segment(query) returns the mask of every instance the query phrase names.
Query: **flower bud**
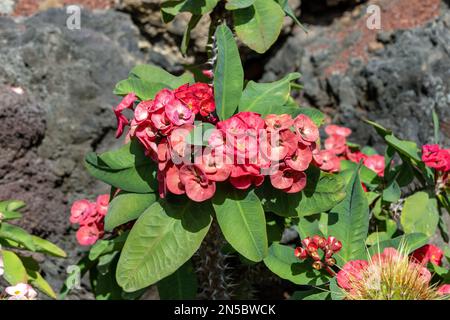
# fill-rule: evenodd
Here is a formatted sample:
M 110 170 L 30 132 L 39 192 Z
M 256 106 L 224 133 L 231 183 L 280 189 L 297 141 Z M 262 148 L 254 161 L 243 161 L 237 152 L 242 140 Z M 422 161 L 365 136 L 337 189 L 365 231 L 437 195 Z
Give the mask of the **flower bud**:
M 317 270 L 321 270 L 323 266 L 323 263 L 320 261 L 314 261 L 314 263 L 312 265 L 313 268 Z
M 307 251 L 303 248 L 301 247 L 297 247 L 294 252 L 295 256 L 301 260 L 306 259 L 308 255 Z
M 340 250 L 342 247 L 342 243 L 340 241 L 336 240 L 334 243 L 334 244 L 331 245 L 330 248 L 332 250 L 336 253 L 336 252 L 340 251 Z
M 325 261 L 326 264 L 331 267 L 335 265 L 336 264 L 336 260 L 334 258 L 330 257 L 331 258 L 327 258 Z
M 325 258 L 330 258 L 334 253 L 335 252 L 329 249 L 327 250 L 326 250 L 325 254 Z
M 306 249 L 311 256 L 311 253 L 315 252 L 317 253 L 318 248 L 317 244 L 313 243 L 315 242 L 310 242 L 306 248 Z
M 313 260 L 317 261 L 321 260 L 321 258 L 318 252 L 316 251 L 314 251 L 310 253 L 310 255 Z
M 325 238 L 318 235 L 314 235 L 312 240 L 313 240 L 314 243 L 320 248 L 324 248 L 327 244 L 327 240 Z
M 306 238 L 302 240 L 302 245 L 303 243 L 304 247 L 308 247 L 308 245 L 312 242 L 311 238 L 307 237 Z

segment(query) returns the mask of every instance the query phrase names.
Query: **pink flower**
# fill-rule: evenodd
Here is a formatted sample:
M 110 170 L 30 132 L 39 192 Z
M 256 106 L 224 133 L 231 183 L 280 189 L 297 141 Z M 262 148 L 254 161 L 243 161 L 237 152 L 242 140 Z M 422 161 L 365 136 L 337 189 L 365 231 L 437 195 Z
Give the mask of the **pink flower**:
M 156 138 L 156 134 L 155 132 L 150 125 L 146 126 L 139 126 L 134 132 L 134 136 L 136 136 L 140 142 L 145 148 L 147 150 L 155 150 L 156 148 L 156 144 L 155 142 Z
M 37 297 L 37 293 L 29 284 L 25 283 L 19 283 L 14 286 L 10 286 L 5 289 L 5 292 L 10 296 L 7 300 L 33 300 Z
M 271 148 L 270 151 L 270 159 L 274 161 L 283 160 L 286 156 L 290 156 L 297 150 L 298 144 L 298 137 L 294 133 L 289 130 L 283 130 L 279 132 L 279 134 L 275 132 L 271 134 L 270 139 Z
M 337 282 L 340 287 L 347 291 L 351 291 L 355 282 L 362 279 L 363 273 L 368 266 L 368 262 L 364 260 L 354 260 L 346 263 L 341 270 L 337 273 Z
M 267 130 L 270 131 L 279 131 L 283 130 L 288 129 L 293 125 L 293 120 L 291 116 L 287 114 L 275 115 L 277 114 L 270 114 L 265 117 L 265 122 L 267 126 Z
M 102 194 L 104 195 L 99 195 L 96 200 L 96 208 L 98 213 L 102 216 L 106 216 L 108 209 L 109 201 L 110 197 L 109 194 Z
M 196 163 L 205 173 L 209 180 L 216 181 L 223 181 L 227 180 L 230 175 L 232 167 L 230 163 L 229 159 L 227 159 L 225 154 L 219 152 L 217 153 L 213 151 L 209 150 L 205 150 L 205 152 L 201 155 L 196 158 Z
M 185 189 L 184 185 L 181 181 L 180 176 L 180 172 L 179 167 L 173 164 L 171 164 L 168 168 L 165 174 L 166 176 L 166 180 L 165 180 L 167 188 L 171 193 L 175 194 L 180 195 L 185 193 Z
M 321 170 L 328 172 L 339 172 L 340 168 L 340 159 L 335 155 L 333 151 L 328 150 L 324 150 L 318 151 L 314 150 L 316 151 L 313 151 L 313 158 L 314 160 Z
M 191 85 L 187 84 L 182 86 L 174 91 L 175 96 L 181 101 L 196 114 L 200 113 L 201 116 L 205 117 L 215 110 L 215 104 L 214 100 L 213 89 L 210 85 L 203 83 L 196 83 Z
M 265 128 L 265 123 L 260 114 L 253 112 L 240 112 L 235 115 L 235 116 L 242 120 L 246 125 L 247 129 L 252 129 L 256 131 L 260 130 Z
M 168 89 L 163 89 L 157 93 L 155 97 L 154 102 L 149 111 L 153 113 L 157 111 L 158 110 L 163 109 L 163 110 L 175 100 L 176 100 L 175 96 L 174 96 L 173 92 Z
M 124 126 L 128 124 L 129 122 L 127 118 L 122 114 L 123 110 L 128 109 L 126 108 L 132 109 L 133 105 L 137 98 L 135 94 L 134 93 L 130 93 L 124 97 L 118 106 L 114 109 L 113 110 L 117 119 L 117 125 L 116 138 L 118 138 L 122 135 L 124 128 Z
M 88 212 L 90 209 L 90 202 L 85 199 L 81 199 L 83 200 L 78 200 L 73 203 L 71 208 L 71 212 L 70 221 L 73 224 L 78 224 L 82 222 L 89 213 Z
M 150 118 L 153 126 L 159 131 L 163 134 L 166 135 L 169 133 L 173 126 L 171 120 L 167 117 L 165 112 L 159 110 L 151 114 Z
M 372 155 L 367 157 L 364 161 L 364 165 L 375 172 L 381 177 L 383 177 L 384 176 L 385 162 L 384 156 L 378 155 Z
M 230 118 L 223 121 L 218 122 L 216 126 L 224 135 L 225 137 L 228 135 L 243 135 L 248 128 L 247 124 L 240 118 L 235 115 Z
M 292 169 L 283 165 L 280 169 L 270 176 L 271 183 L 275 188 L 280 189 L 288 193 L 296 193 L 304 189 L 307 181 L 305 173 L 298 171 Z
M 305 115 L 301 114 L 294 119 L 294 126 L 301 142 L 305 145 L 311 145 L 311 143 L 316 142 L 319 137 L 319 131 L 317 127 L 311 119 Z
M 402 259 L 402 257 L 398 251 L 394 248 L 390 247 L 384 249 L 382 253 L 378 253 L 374 255 L 373 255 L 371 259 L 373 264 L 381 264 L 388 263 L 391 261 L 396 261 Z
M 347 159 L 353 162 L 358 163 L 362 160 L 364 161 L 369 157 L 363 153 L 359 151 L 351 152 L 348 148 L 346 154 Z
M 206 175 L 198 166 L 194 165 L 183 165 L 180 170 L 180 179 L 185 187 L 186 193 L 188 197 L 192 200 L 197 202 L 201 202 L 212 198 L 215 192 L 216 188 L 215 182 L 208 179 Z
M 437 293 L 444 296 L 445 295 L 450 295 L 450 284 L 444 284 L 439 287 L 437 292 L 439 292 Z
M 438 247 L 433 245 L 427 244 L 415 250 L 412 254 L 412 258 L 418 262 L 421 263 L 426 264 L 430 262 L 436 265 L 440 266 L 442 265 L 443 251 L 439 248 Z
M 230 182 L 235 188 L 240 189 L 245 189 L 249 188 L 252 184 L 256 186 L 260 186 L 264 180 L 264 176 L 260 174 L 260 170 L 258 166 L 254 165 L 249 165 L 239 164 L 233 166 L 230 176 Z
M 285 163 L 291 168 L 298 171 L 305 171 L 309 166 L 309 165 L 312 161 L 313 156 L 310 147 L 302 145 L 303 144 L 298 144 L 298 148 L 297 149 L 293 155 L 289 156 L 285 159 Z
M 336 135 L 346 138 L 347 137 L 352 134 L 352 130 L 346 127 L 339 126 L 335 125 L 328 125 L 327 127 L 326 125 L 325 131 L 329 136 Z
M 134 117 L 135 123 L 139 124 L 148 119 L 149 115 L 149 109 L 151 109 L 153 105 L 153 101 L 151 100 L 146 100 L 148 101 L 143 101 L 139 103 L 136 107 L 134 111 Z
M 450 171 L 450 149 L 440 149 L 439 145 L 435 144 L 436 145 L 424 145 L 422 148 L 422 160 L 428 167 L 433 168 L 439 171 L 447 172 Z
M 333 151 L 336 155 L 343 154 L 346 150 L 347 146 L 346 143 L 346 139 L 344 136 L 338 135 L 330 135 L 325 141 L 325 149 Z
M 175 125 L 180 126 L 184 124 L 193 124 L 195 115 L 190 109 L 177 99 L 174 99 L 166 105 L 165 112 L 169 120 Z
M 78 241 L 80 245 L 87 246 L 95 244 L 95 242 L 99 239 L 100 235 L 100 231 L 99 230 L 95 224 L 90 224 L 92 225 L 87 225 L 81 226 L 78 230 L 76 234 L 77 241 Z

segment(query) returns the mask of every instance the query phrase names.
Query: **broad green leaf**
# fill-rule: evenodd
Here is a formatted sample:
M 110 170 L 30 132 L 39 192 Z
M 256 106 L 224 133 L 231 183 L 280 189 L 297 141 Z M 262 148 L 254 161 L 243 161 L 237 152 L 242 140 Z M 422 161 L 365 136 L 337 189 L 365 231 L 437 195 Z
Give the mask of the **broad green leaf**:
M 248 111 L 259 113 L 264 117 L 269 114 L 283 114 L 283 107 L 290 95 L 290 82 L 299 78 L 301 74 L 297 73 L 292 73 L 281 79 L 271 83 L 257 83 L 253 81 L 250 81 L 243 92 L 239 104 L 239 112 Z
M 331 299 L 334 300 L 343 300 L 346 294 L 344 290 L 338 286 L 336 277 L 335 277 L 331 279 L 329 284 L 329 288 L 331 295 Z
M 18 212 L 14 211 L 12 211 L 0 210 L 0 222 L 2 221 L 6 221 L 20 219 L 22 218 L 22 214 Z
M 360 177 L 361 181 L 367 185 L 374 186 L 376 186 L 381 183 L 380 177 L 377 174 L 377 173 L 363 165 L 360 169 Z M 341 160 L 340 165 L 341 163 L 341 170 L 344 171 L 348 169 L 350 169 L 354 172 L 358 166 L 358 164 L 354 162 L 347 160 Z
M 300 218 L 298 224 L 297 229 L 301 238 L 303 239 L 307 237 L 311 237 L 317 234 L 317 235 L 328 236 L 328 214 L 324 213 L 319 214 L 315 214 L 303 217 Z
M 238 49 L 231 30 L 224 24 L 222 24 L 216 29 L 215 36 L 217 47 L 217 61 L 214 73 L 214 87 L 216 111 L 220 119 L 221 120 L 225 120 L 232 116 L 236 110 L 238 104 L 242 93 L 244 72 L 242 66 Z
M 7 282 L 11 285 L 15 285 L 19 283 L 28 283 L 28 278 L 26 270 L 20 258 L 12 251 L 2 250 L 1 253 L 3 258 L 4 270 L 4 274 L 3 276 Z
M 164 2 L 161 6 L 161 10 L 166 13 L 175 16 L 181 12 L 189 12 L 196 15 L 203 15 L 208 13 L 212 11 L 217 4 L 219 0 L 184 0 L 182 1 L 168 1 Z
M 198 285 L 196 275 L 193 268 L 192 263 L 188 261 L 172 274 L 165 278 L 159 281 L 157 284 L 159 295 L 161 300 L 190 300 L 195 299 Z
M 373 127 L 375 127 L 374 128 L 380 136 L 384 138 L 387 134 L 388 135 L 392 134 L 392 131 L 375 122 L 367 120 L 363 120 L 367 123 Z
M 85 161 L 85 165 L 89 173 L 94 177 L 117 188 L 131 192 L 142 193 L 146 193 L 155 191 L 157 187 L 156 174 L 156 164 L 149 158 L 145 156 L 142 146 L 137 141 L 133 140 L 131 142 L 116 150 L 106 152 L 100 155 L 91 152 L 86 155 Z
M 393 182 L 386 187 L 383 191 L 382 196 L 384 201 L 394 203 L 398 201 L 400 199 L 401 195 L 401 191 L 400 187 L 396 181 L 394 180 Z
M 425 234 L 417 233 L 412 233 L 410 234 L 406 234 L 389 240 L 381 241 L 371 246 L 368 250 L 369 254 L 373 255 L 377 253 L 381 253 L 384 249 L 390 247 L 398 249 L 402 246 L 404 246 L 405 253 L 409 254 L 411 252 L 423 246 L 428 243 L 428 238 Z
M 130 78 L 137 78 L 147 82 L 154 83 L 159 83 L 163 84 L 167 87 L 174 89 L 179 87 L 185 84 L 194 82 L 193 76 L 189 73 L 185 73 L 179 76 L 173 75 L 161 68 L 150 64 L 142 64 L 140 65 L 136 65 L 130 72 Z
M 328 228 L 329 236 L 334 236 L 342 242 L 342 248 L 337 255 L 337 258 L 341 264 L 350 260 L 359 259 L 364 254 L 365 246 L 365 241 L 368 233 L 369 223 L 369 209 L 367 200 L 359 178 L 359 170 L 355 170 L 354 174 L 346 190 L 346 196 L 343 201 L 331 210 L 329 217 L 329 224 Z
M 397 138 L 393 135 L 386 135 L 385 138 L 386 142 L 393 148 L 398 152 L 403 155 L 418 162 L 422 161 L 419 155 L 419 150 L 416 143 L 412 141 L 402 140 L 401 140 Z
M 130 292 L 138 290 L 155 283 L 173 273 L 191 257 L 199 247 L 210 226 L 212 209 L 209 202 L 199 204 L 189 201 L 182 205 L 176 205 L 163 202 L 156 202 L 147 209 L 139 218 L 131 230 L 123 249 L 117 266 L 116 277 L 118 283 L 125 291 Z
M 413 233 L 422 233 L 430 237 L 434 235 L 439 222 L 439 215 L 437 207 L 437 200 L 434 198 L 430 198 L 426 192 L 417 192 L 406 199 L 403 208 L 400 220 L 403 229 L 406 234 Z
M 192 15 L 192 16 L 185 31 L 183 35 L 181 46 L 181 51 L 183 55 L 185 55 L 187 51 L 189 45 L 191 32 L 197 25 L 202 17 L 201 15 Z
M 222 185 L 217 188 L 216 193 L 213 199 L 213 205 L 219 225 L 226 240 L 241 254 L 248 259 L 255 262 L 262 261 L 267 254 L 268 246 L 268 242 L 266 228 L 266 222 L 263 208 L 258 198 L 253 191 L 244 191 Z
M 268 256 L 263 260 L 268 269 L 281 278 L 292 282 L 298 285 L 320 285 L 326 283 L 328 280 L 329 276 L 324 270 L 318 271 L 312 268 L 310 261 L 300 261 L 294 254 L 294 248 L 276 243 L 274 243 L 270 246 Z
M 226 3 L 225 8 L 228 10 L 233 10 L 246 8 L 252 5 L 256 1 L 254 0 L 226 0 Z
M 99 240 L 93 245 L 89 251 L 89 260 L 94 261 L 98 259 L 103 255 L 111 253 L 115 251 L 120 251 L 123 247 L 125 243 L 129 233 L 129 231 L 127 231 L 112 239 L 104 240 Z
M 90 278 L 93 290 L 96 300 L 123 300 L 122 295 L 123 291 L 117 283 L 115 278 L 117 263 L 119 256 L 118 252 L 113 252 L 108 255 L 103 263 L 98 265 L 90 270 Z
M 198 122 L 200 123 L 196 123 L 194 129 L 189 132 L 189 134 L 186 139 L 186 143 L 193 145 L 202 146 L 208 146 L 209 144 L 209 138 L 212 132 L 214 132 L 216 127 L 213 124 L 204 122 Z
M 280 35 L 285 15 L 279 4 L 273 1 L 261 0 L 255 0 L 254 4 L 250 7 L 233 11 L 233 15 L 236 34 L 247 46 L 259 53 L 264 53 L 273 45 Z
M 105 218 L 105 231 L 111 231 L 115 228 L 121 225 L 136 219 L 152 204 L 157 200 L 156 194 L 152 193 L 143 194 L 131 193 L 121 193 L 112 199 L 109 205 L 108 212 Z
M 138 98 L 142 100 L 146 100 L 153 99 L 157 92 L 165 88 L 168 88 L 168 85 L 161 83 L 149 82 L 141 79 L 135 78 L 128 78 L 117 83 L 113 92 L 114 94 L 123 96 L 131 93 L 135 93 Z
M 0 212 L 7 211 L 16 211 L 26 206 L 25 202 L 24 202 L 20 200 L 6 200 L 4 201 L 0 201 Z
M 288 194 L 280 190 L 272 188 L 268 181 L 261 187 L 255 190 L 260 199 L 264 207 L 265 211 L 269 211 L 285 217 L 294 216 L 302 217 L 327 211 L 344 199 L 345 195 L 345 186 L 344 179 L 340 176 L 321 172 L 317 169 L 311 167 L 307 172 L 308 181 L 306 187 L 301 193 L 293 194 Z
M 29 283 L 35 288 L 36 288 L 43 293 L 52 298 L 55 299 L 57 298 L 56 294 L 52 288 L 49 284 L 43 277 L 40 273 L 40 268 L 38 262 L 31 257 L 20 257 L 22 263 L 26 270 L 28 278 Z
M 293 300 L 330 300 L 330 293 L 327 291 L 323 291 L 319 289 L 310 289 L 312 290 L 302 291 L 295 291 L 291 297 L 290 299 Z
M 5 223 L 0 224 L 0 238 L 5 238 L 3 239 L 11 240 L 21 245 L 27 249 L 32 251 L 36 251 L 36 247 L 33 240 L 32 236 L 27 232 L 23 229 L 17 226 Z
M 295 21 L 294 22 L 306 32 L 307 32 L 307 30 L 301 23 L 298 19 L 291 7 L 290 8 L 289 1 L 287 0 L 277 0 L 281 7 L 284 11 L 287 16 L 288 16 Z
M 35 245 L 37 253 L 38 252 L 45 253 L 53 256 L 62 258 L 66 258 L 67 256 L 66 252 L 56 245 L 49 241 L 36 236 L 32 235 L 32 239 Z

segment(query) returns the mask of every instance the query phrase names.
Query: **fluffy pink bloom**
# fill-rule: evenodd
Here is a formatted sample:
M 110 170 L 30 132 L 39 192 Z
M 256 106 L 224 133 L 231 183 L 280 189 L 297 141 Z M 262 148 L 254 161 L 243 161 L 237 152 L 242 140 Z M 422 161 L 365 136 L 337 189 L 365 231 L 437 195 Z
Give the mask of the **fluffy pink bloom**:
M 414 260 L 420 263 L 426 264 L 430 262 L 436 265 L 442 265 L 443 251 L 439 248 L 438 247 L 433 245 L 427 244 L 415 250 L 411 255 Z
M 311 143 L 316 142 L 319 137 L 319 131 L 317 127 L 311 119 L 305 115 L 301 114 L 294 119 L 294 126 L 298 135 L 299 135 L 299 140 L 305 145 L 311 145 Z
M 438 289 L 438 294 L 445 296 L 446 295 L 450 295 L 450 284 L 443 284 L 445 285 L 441 285 Z
M 289 129 L 293 124 L 293 120 L 291 116 L 287 114 L 275 115 L 277 114 L 270 114 L 265 117 L 265 122 L 268 131 L 279 131 Z
M 208 179 L 206 175 L 198 166 L 194 165 L 183 165 L 180 170 L 180 179 L 184 186 L 186 191 L 187 196 L 192 200 L 197 202 L 201 202 L 212 198 L 215 192 L 216 188 L 215 182 Z
M 390 261 L 395 261 L 401 259 L 402 257 L 398 251 L 394 248 L 390 247 L 389 248 L 385 248 L 382 253 L 378 253 L 374 255 L 373 255 L 371 259 L 373 264 L 380 264 L 387 263 Z
M 367 157 L 364 161 L 364 165 L 375 172 L 381 177 L 383 177 L 384 176 L 385 162 L 384 156 L 378 155 L 370 155 L 372 156 L 367 156 Z
M 354 260 L 346 263 L 341 270 L 337 273 L 337 282 L 339 286 L 345 290 L 350 291 L 353 287 L 352 283 L 362 279 L 364 270 L 368 267 L 368 262 L 364 260 Z
M 326 125 L 325 131 L 329 136 L 336 135 L 341 136 L 345 138 L 352 134 L 352 130 L 346 127 L 339 126 L 335 125 L 328 125 L 327 127 Z
M 95 224 L 93 224 L 89 225 L 81 226 L 78 230 L 76 234 L 76 237 L 79 244 L 85 246 L 93 245 L 99 238 L 101 233 Z

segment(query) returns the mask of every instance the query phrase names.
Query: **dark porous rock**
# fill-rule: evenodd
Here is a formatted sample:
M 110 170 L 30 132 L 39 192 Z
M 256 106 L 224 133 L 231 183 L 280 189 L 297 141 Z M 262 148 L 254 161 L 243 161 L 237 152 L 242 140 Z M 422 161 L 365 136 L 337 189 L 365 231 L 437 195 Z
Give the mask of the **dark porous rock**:
M 116 122 L 112 109 L 120 100 L 111 93 L 117 81 L 125 78 L 133 65 L 148 62 L 161 65 L 170 65 L 170 55 L 156 55 L 149 51 L 142 51 L 139 46 L 140 34 L 127 14 L 112 11 L 96 12 L 82 11 L 80 30 L 69 30 L 66 26 L 67 15 L 64 9 L 51 9 L 27 18 L 14 19 L 0 16 L 0 199 L 16 198 L 26 201 L 27 205 L 21 225 L 29 231 L 55 242 L 69 253 L 68 259 L 47 259 L 44 264 L 44 271 L 53 286 L 59 291 L 66 276 L 66 266 L 76 263 L 80 257 L 82 248 L 75 241 L 75 230 L 69 223 L 70 205 L 74 200 L 86 197 L 94 200 L 97 194 L 109 191 L 106 185 L 91 178 L 84 168 L 83 161 L 85 154 L 90 151 L 102 151 L 120 146 L 122 142 L 114 139 Z M 75 291 L 71 298 L 93 298 L 84 290 Z

